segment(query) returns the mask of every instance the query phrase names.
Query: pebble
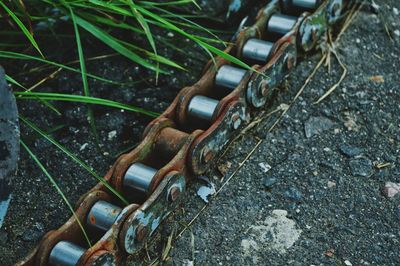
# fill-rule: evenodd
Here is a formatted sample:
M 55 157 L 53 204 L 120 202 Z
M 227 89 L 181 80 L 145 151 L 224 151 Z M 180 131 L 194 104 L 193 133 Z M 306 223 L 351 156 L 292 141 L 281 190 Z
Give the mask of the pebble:
M 397 36 L 400 37 L 400 30 L 397 29 L 392 32 Z
M 263 181 L 263 184 L 265 188 L 270 188 L 278 182 L 278 179 L 274 177 L 265 177 Z
M 193 266 L 194 265 L 194 261 L 188 259 L 184 259 L 182 263 L 182 266 Z
M 354 157 L 359 155 L 363 153 L 363 149 L 362 149 L 358 147 L 353 146 L 346 144 L 342 144 L 339 148 L 341 153 L 349 157 Z
M 264 173 L 268 172 L 272 167 L 268 164 L 266 163 L 259 163 L 259 165 L 262 169 Z
M 372 175 L 373 173 L 373 166 L 372 161 L 365 157 L 360 157 L 350 160 L 349 164 L 351 172 L 354 176 L 359 176 L 368 177 Z
M 309 138 L 315 135 L 318 135 L 324 131 L 328 130 L 334 126 L 334 123 L 329 119 L 325 117 L 310 117 L 305 123 L 304 128 L 305 126 L 305 134 L 307 138 Z
M 327 184 L 328 188 L 332 188 L 336 186 L 336 183 L 331 181 L 327 181 L 329 182 Z
M 399 10 L 395 7 L 393 7 L 393 12 L 395 15 L 399 15 Z
M 115 130 L 111 131 L 108 133 L 108 140 L 111 140 L 116 137 L 117 133 L 117 131 Z
M 381 8 L 380 7 L 378 4 L 376 4 L 374 0 L 371 1 L 371 7 L 376 11 L 374 12 L 379 12 L 377 11 Z
M 299 190 L 294 187 L 290 187 L 287 191 L 284 192 L 284 196 L 289 199 L 295 201 L 300 201 L 302 198 L 302 194 Z
M 400 183 L 386 182 L 383 191 L 384 195 L 388 198 L 392 198 L 397 195 L 400 191 Z
M 344 264 L 348 266 L 352 266 L 352 264 L 349 260 L 345 260 L 344 263 Z
M 204 176 L 200 176 L 199 179 L 203 180 L 206 184 L 198 188 L 197 193 L 197 194 L 204 202 L 208 203 L 209 201 L 209 196 L 213 195 L 216 193 L 216 189 L 215 184 L 210 181 L 208 177 Z
M 88 145 L 88 143 L 85 143 L 80 147 L 80 151 L 83 151 Z

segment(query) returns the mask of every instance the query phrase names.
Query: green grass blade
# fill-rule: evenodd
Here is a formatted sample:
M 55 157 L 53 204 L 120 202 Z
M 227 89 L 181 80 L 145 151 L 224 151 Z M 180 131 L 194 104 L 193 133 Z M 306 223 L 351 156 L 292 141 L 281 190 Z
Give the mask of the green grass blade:
M 44 59 L 44 56 L 39 47 L 37 43 L 32 35 L 26 27 L 18 17 L 2 2 L 4 1 L 0 1 L 0 4 L 3 8 L 11 17 L 23 32 L 30 42 L 39 53 Z
M 70 7 L 69 9 L 74 28 L 75 33 L 78 52 L 81 71 L 83 87 L 84 89 L 84 95 L 86 96 L 90 96 L 88 81 L 87 77 L 85 60 L 80 36 L 78 27 L 73 10 Z M 93 110 L 90 106 L 88 108 L 88 112 L 89 122 L 92 133 L 94 135 L 98 148 L 99 146 L 99 138 L 95 123 L 95 119 L 94 117 Z
M 214 38 L 216 38 L 212 41 L 220 43 L 226 43 L 220 39 L 217 35 L 208 29 L 202 26 L 195 22 L 188 19 L 183 16 L 174 13 L 164 9 L 156 7 L 156 11 L 157 10 L 166 14 L 167 14 L 176 19 L 179 19 L 187 23 L 181 23 L 181 25 L 191 28 L 195 29 L 196 30 L 200 30 L 205 32 L 209 34 Z
M 123 41 L 119 41 L 123 44 L 128 47 L 132 47 L 131 48 L 142 52 L 146 54 L 149 58 L 150 59 L 169 66 L 185 71 L 186 69 L 180 65 L 173 61 L 169 59 L 159 55 L 157 55 L 144 49 L 130 43 Z
M 134 0 L 128 0 L 125 2 L 127 2 L 131 9 L 136 19 L 141 26 L 144 31 L 147 38 L 153 50 L 155 55 L 157 55 L 157 51 L 154 39 L 149 26 L 148 24 L 140 12 L 137 11 L 136 6 L 133 1 Z M 159 72 L 158 69 L 158 65 L 157 68 L 156 74 L 158 77 Z
M 25 87 L 17 81 L 10 76 L 6 74 L 5 77 L 8 82 L 17 86 L 23 89 L 27 90 L 26 87 Z
M 21 116 L 19 118 L 27 125 L 36 132 L 43 137 L 48 141 L 54 145 L 63 152 L 69 157 L 76 163 L 88 172 L 93 176 L 100 182 L 110 191 L 126 205 L 129 205 L 129 202 L 119 193 L 108 183 L 109 182 L 102 177 L 101 177 L 96 173 L 92 169 L 92 168 L 87 165 L 82 161 L 75 155 L 70 151 L 63 146 L 52 138 L 47 134 L 31 122 L 25 118 Z
M 81 13 L 82 16 L 91 21 L 96 23 L 100 23 L 111 27 L 124 29 L 133 31 L 135 33 L 144 35 L 145 34 L 143 30 L 137 28 L 123 22 L 116 23 L 109 19 L 103 18 L 99 16 L 93 15 L 86 13 Z M 162 64 L 170 66 L 181 70 L 185 70 L 185 68 L 173 61 L 169 59 L 158 54 L 157 55 L 145 49 L 139 47 L 130 43 L 121 40 L 117 40 L 122 44 L 135 50 L 146 54 L 150 60 L 156 61 Z M 178 51 L 179 49 L 175 49 L 175 47 L 171 47 L 173 45 L 162 40 L 161 41 L 162 43 Z
M 194 41 L 198 44 L 204 48 L 221 57 L 235 64 L 248 70 L 256 71 L 252 68 L 252 67 L 243 62 L 235 57 L 216 48 L 212 46 L 190 34 L 179 28 L 170 22 L 163 18 L 146 9 L 139 6 L 137 6 L 137 8 L 141 13 L 146 15 L 159 22 L 163 25 L 164 28 L 169 29 L 175 31 L 184 36 Z
M 62 64 L 37 57 L 25 54 L 7 51 L 0 51 L 0 58 L 5 58 L 19 60 L 28 60 L 37 61 L 50 65 L 64 69 L 73 72 L 77 73 L 81 73 L 82 72 L 78 69 L 73 68 Z M 93 79 L 95 79 L 106 83 L 119 85 L 122 83 L 115 81 L 110 80 L 91 74 L 87 73 L 87 76 Z
M 37 157 L 30 149 L 21 139 L 20 142 L 23 147 L 28 153 L 30 156 L 35 162 L 46 176 L 57 191 L 58 193 L 64 201 L 72 213 L 80 228 L 90 248 L 92 246 L 89 237 L 80 220 L 76 214 L 72 206 L 58 185 Z
M 77 102 L 89 104 L 93 104 L 106 106 L 125 110 L 143 114 L 152 117 L 158 117 L 160 114 L 156 112 L 148 111 L 141 108 L 121 103 L 106 99 L 101 98 L 78 95 L 66 94 L 54 93 L 26 92 L 14 92 L 18 99 L 25 100 L 30 100 L 38 98 L 45 100 L 63 101 L 72 102 Z
M 103 42 L 108 46 L 122 55 L 135 62 L 145 67 L 154 71 L 157 71 L 158 68 L 156 65 L 150 63 L 135 53 L 128 49 L 107 33 L 89 22 L 77 16 L 76 17 L 76 23 L 94 36 Z M 158 70 L 161 73 L 168 73 L 162 70 Z

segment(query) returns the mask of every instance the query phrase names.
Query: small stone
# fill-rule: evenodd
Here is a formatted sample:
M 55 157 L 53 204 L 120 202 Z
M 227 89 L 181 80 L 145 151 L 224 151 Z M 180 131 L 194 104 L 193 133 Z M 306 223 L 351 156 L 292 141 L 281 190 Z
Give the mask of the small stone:
M 351 171 L 354 176 L 359 176 L 368 177 L 372 175 L 373 173 L 373 166 L 372 161 L 365 157 L 359 157 L 351 160 L 350 160 L 349 164 L 350 168 Z
M 199 179 L 204 181 L 207 184 L 198 188 L 197 193 L 197 194 L 204 202 L 208 203 L 209 201 L 209 196 L 211 196 L 215 194 L 216 193 L 216 189 L 215 184 L 210 181 L 208 177 L 204 176 L 200 176 Z
M 279 217 L 286 217 L 288 213 L 286 210 L 283 210 L 277 209 L 272 211 L 272 216 Z
M 270 188 L 278 182 L 278 179 L 274 177 L 266 177 L 265 179 L 264 177 L 263 183 L 264 187 L 269 189 Z
M 169 37 L 174 37 L 174 33 L 170 32 L 168 32 L 167 35 Z
M 377 4 L 376 4 L 374 0 L 371 1 L 371 7 L 375 10 L 373 11 L 378 12 L 380 8 L 381 7 Z
M 352 264 L 349 260 L 345 260 L 344 263 L 346 266 L 352 266 Z
M 259 163 L 259 165 L 262 169 L 264 173 L 268 172 L 272 167 L 268 164 L 266 163 Z
M 333 249 L 328 249 L 325 253 L 326 256 L 329 257 L 333 257 L 333 256 L 335 252 L 335 250 Z
M 353 146 L 346 144 L 342 144 L 339 148 L 342 154 L 343 154 L 349 157 L 354 157 L 359 155 L 363 153 L 363 149 L 362 149 L 358 147 Z
M 111 140 L 116 137 L 117 133 L 117 131 L 115 130 L 111 131 L 108 133 L 108 140 Z
M 85 143 L 80 147 L 80 151 L 83 151 L 88 145 L 88 143 Z
M 397 195 L 400 191 L 400 183 L 386 182 L 383 191 L 384 195 L 388 198 L 392 198 Z
M 399 10 L 395 7 L 393 7 L 393 12 L 395 15 L 399 15 Z
M 397 29 L 392 32 L 397 36 L 400 37 L 400 30 Z
M 286 191 L 284 192 L 284 196 L 289 199 L 295 201 L 300 201 L 302 198 L 302 193 L 300 191 L 293 187 L 291 187 Z
M 331 181 L 327 181 L 329 182 L 327 184 L 328 188 L 332 188 L 336 186 L 336 183 Z
M 309 138 L 315 135 L 318 135 L 324 131 L 328 130 L 334 126 L 334 123 L 329 119 L 325 117 L 310 117 L 305 123 L 305 133 L 307 138 Z

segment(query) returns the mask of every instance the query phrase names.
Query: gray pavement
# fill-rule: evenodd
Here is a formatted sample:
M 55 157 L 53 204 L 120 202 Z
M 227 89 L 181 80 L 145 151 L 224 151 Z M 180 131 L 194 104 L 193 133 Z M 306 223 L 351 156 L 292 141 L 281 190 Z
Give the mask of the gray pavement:
M 398 190 L 394 184 L 400 183 L 400 138 L 399 43 L 391 40 L 384 26 L 389 25 L 392 32 L 400 28 L 400 20 L 395 6 L 399 7 L 399 2 L 392 1 L 387 4 L 381 3 L 379 15 L 363 10 L 356 18 L 339 43 L 337 51 L 348 72 L 344 80 L 330 96 L 317 105 L 313 103 L 338 81 L 343 71 L 337 61 L 332 58 L 331 73 L 325 67 L 321 67 L 314 78 L 277 126 L 269 133 L 270 128 L 282 112 L 265 117 L 257 127 L 234 143 L 222 159 L 218 168 L 207 175 L 219 189 L 251 151 L 255 148 L 255 152 L 240 169 L 202 211 L 205 204 L 196 194 L 198 184 L 188 192 L 188 201 L 185 206 L 163 230 L 154 247 L 141 257 L 146 265 L 161 254 L 169 235 L 177 235 L 193 220 L 192 224 L 174 242 L 167 258 L 160 261 L 167 265 L 400 265 L 400 193 L 393 197 Z M 276 104 L 269 110 L 275 110 L 280 102 L 286 108 L 321 57 L 315 56 L 302 62 L 285 85 Z M 390 192 L 384 189 L 387 182 L 392 182 Z

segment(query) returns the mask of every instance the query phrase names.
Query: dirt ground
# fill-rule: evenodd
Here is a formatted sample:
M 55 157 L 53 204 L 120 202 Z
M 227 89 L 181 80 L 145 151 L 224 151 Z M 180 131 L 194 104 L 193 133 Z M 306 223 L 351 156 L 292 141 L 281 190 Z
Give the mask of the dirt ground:
M 386 182 L 400 183 L 400 123 L 399 58 L 400 2 L 394 0 L 379 2 L 378 13 L 363 9 L 342 37 L 336 50 L 348 72 L 343 81 L 330 96 L 317 105 L 313 103 L 339 80 L 343 70 L 333 57 L 330 71 L 322 66 L 297 100 L 274 128 L 269 130 L 282 113 L 281 109 L 263 118 L 258 126 L 230 146 L 218 169 L 212 171 L 207 175 L 219 191 L 206 206 L 196 192 L 204 183 L 200 181 L 189 189 L 184 207 L 160 228 L 160 233 L 148 251 L 128 260 L 128 265 L 147 264 L 160 256 L 169 236 L 176 236 L 166 260 L 161 263 L 170 265 L 400 265 L 400 194 L 392 198 L 385 197 L 383 190 Z M 113 109 L 95 108 L 96 122 L 100 138 L 101 151 L 97 147 L 88 127 L 86 108 L 75 104 L 56 103 L 65 112 L 61 118 L 49 113 L 46 108 L 37 103 L 19 101 L 19 108 L 24 115 L 46 130 L 62 126 L 51 135 L 93 167 L 97 173 L 105 173 L 120 152 L 137 144 L 144 127 L 150 119 L 141 115 Z M 43 174 L 24 151 L 22 151 L 18 177 L 14 184 L 14 196 L 4 225 L 0 230 L 0 255 L 3 265 L 12 265 L 36 245 L 44 233 L 63 224 L 70 215 L 67 207 Z M 207 58 L 200 50 L 190 50 L 191 44 L 177 41 L 183 48 L 191 51 L 185 61 L 185 66 L 191 71 L 179 74 L 179 79 L 173 76 L 162 78 L 157 86 L 150 80 L 124 86 L 111 86 L 92 81 L 90 85 L 95 96 L 131 103 L 153 111 L 163 111 L 183 86 L 194 82 Z M 96 180 L 78 167 L 58 150 L 23 126 L 21 130 L 22 136 L 57 181 L 71 202 L 96 184 Z M 111 57 L 89 63 L 89 71 L 124 82 L 134 81 L 136 76 L 149 76 L 148 72 L 125 61 Z M 289 105 L 319 60 L 321 55 L 316 55 L 300 63 L 285 85 L 275 104 L 266 113 Z M 47 91 L 56 88 L 61 92 L 82 93 L 80 75 L 61 72 L 57 78 L 40 90 Z M 181 60 L 180 55 L 170 51 L 171 57 Z M 235 173 L 235 169 L 243 162 L 243 167 Z M 247 155 L 254 150 L 253 154 L 246 160 Z

